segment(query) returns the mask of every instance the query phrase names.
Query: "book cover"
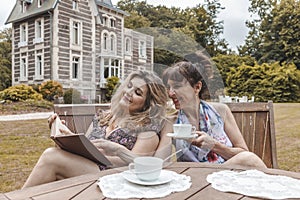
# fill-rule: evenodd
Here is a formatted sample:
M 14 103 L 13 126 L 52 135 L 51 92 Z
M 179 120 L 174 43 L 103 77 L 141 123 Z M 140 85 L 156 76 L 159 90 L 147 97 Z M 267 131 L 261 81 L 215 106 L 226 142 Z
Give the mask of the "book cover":
M 105 166 L 109 166 L 113 165 L 111 163 L 94 145 L 84 134 L 71 134 L 65 135 L 60 132 L 60 129 L 65 130 L 71 132 L 61 121 L 58 116 L 57 117 L 52 124 L 50 136 L 53 140 L 60 148 L 64 150 L 84 157 L 93 161 L 98 164 L 101 164 Z

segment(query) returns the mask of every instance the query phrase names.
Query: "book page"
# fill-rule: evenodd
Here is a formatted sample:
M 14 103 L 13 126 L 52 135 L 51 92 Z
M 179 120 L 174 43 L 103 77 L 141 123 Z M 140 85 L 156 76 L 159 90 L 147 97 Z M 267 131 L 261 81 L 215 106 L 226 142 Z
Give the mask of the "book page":
M 71 133 L 71 131 L 63 124 L 62 123 L 58 115 L 52 124 L 51 127 L 50 137 L 52 137 L 50 138 L 62 135 L 67 135 L 62 133 L 61 132 L 60 130 L 64 130 Z

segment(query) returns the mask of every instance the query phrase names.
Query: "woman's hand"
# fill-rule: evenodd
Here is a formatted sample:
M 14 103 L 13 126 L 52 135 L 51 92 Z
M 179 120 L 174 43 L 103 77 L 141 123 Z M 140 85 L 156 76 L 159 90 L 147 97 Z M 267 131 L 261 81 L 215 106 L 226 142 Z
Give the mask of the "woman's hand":
M 210 150 L 213 149 L 216 143 L 216 141 L 210 136 L 206 133 L 201 131 L 196 131 L 196 132 L 198 135 L 198 137 L 192 140 L 191 144 L 192 144 L 199 147 L 199 148 L 208 149 Z
M 105 155 L 110 156 L 118 156 L 118 154 L 122 146 L 117 143 L 113 142 L 103 139 L 94 139 L 96 140 L 91 140 L 91 141 L 100 151 L 104 152 Z
M 48 119 L 48 123 L 50 130 L 54 121 L 57 117 L 58 116 L 57 113 L 53 113 L 55 114 L 50 115 Z M 65 120 L 61 120 L 62 124 L 66 125 L 65 124 Z
M 65 135 L 71 135 L 75 134 L 73 133 L 67 128 L 65 124 L 65 120 L 59 120 L 61 121 L 56 123 L 60 123 L 58 125 L 59 133 L 58 133 L 54 130 L 53 134 L 52 131 L 51 129 L 51 134 L 52 136 Z M 56 120 L 56 119 L 58 115 L 55 113 L 51 115 L 48 119 L 48 123 L 50 130 L 52 127 L 53 122 Z

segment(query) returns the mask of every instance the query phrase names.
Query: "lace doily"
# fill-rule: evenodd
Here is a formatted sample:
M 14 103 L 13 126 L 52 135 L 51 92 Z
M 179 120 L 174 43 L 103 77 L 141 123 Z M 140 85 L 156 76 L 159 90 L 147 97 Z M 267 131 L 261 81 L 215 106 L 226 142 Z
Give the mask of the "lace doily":
M 300 180 L 285 176 L 275 175 L 269 175 L 257 170 L 248 170 L 240 172 L 231 171 L 225 170 L 226 171 L 215 172 L 207 176 L 207 181 L 212 184 L 212 187 L 218 190 L 225 192 L 233 192 L 238 193 L 249 196 L 256 197 L 274 199 L 300 198 Z
M 98 184 L 104 196 L 108 198 L 120 199 L 133 198 L 158 198 L 166 196 L 174 192 L 178 192 L 187 190 L 191 185 L 191 179 L 189 176 L 178 174 L 175 172 L 171 172 L 173 177 L 173 180 L 165 184 L 158 185 L 152 186 L 147 186 L 135 184 L 130 182 L 123 178 L 123 176 L 119 173 L 103 176 L 98 179 Z

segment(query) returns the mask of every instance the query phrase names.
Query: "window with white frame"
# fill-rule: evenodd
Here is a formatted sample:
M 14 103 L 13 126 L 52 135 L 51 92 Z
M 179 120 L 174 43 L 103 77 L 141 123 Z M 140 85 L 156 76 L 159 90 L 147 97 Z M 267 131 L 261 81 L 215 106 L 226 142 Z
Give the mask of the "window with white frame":
M 27 2 L 24 0 L 23 0 L 21 4 L 21 13 L 25 13 L 27 9 Z
M 72 61 L 72 79 L 79 79 L 80 62 L 80 58 L 77 56 L 73 56 Z
M 79 22 L 73 21 L 72 26 L 72 44 L 75 45 L 80 45 L 81 33 L 81 23 Z
M 18 43 L 18 47 L 22 47 L 27 46 L 28 42 L 27 43 L 28 38 L 27 40 L 28 36 L 27 37 L 28 33 L 27 28 L 27 23 L 23 23 L 25 24 L 21 24 L 20 27 L 20 42 Z
M 115 40 L 116 40 L 114 35 L 112 34 L 110 37 L 110 49 L 113 53 L 115 50 L 115 44 L 116 44 Z
M 104 26 L 107 26 L 108 22 L 108 17 L 106 15 L 102 17 L 102 22 Z
M 43 42 L 43 31 L 44 33 L 43 26 L 43 19 L 37 19 L 35 22 L 35 36 L 34 43 L 38 43 Z
M 115 76 L 120 78 L 120 69 L 121 61 L 117 59 L 105 58 L 104 61 L 104 69 L 103 78 L 105 78 L 105 79 L 112 76 Z
M 126 38 L 125 41 L 125 53 L 128 54 L 132 54 L 131 49 L 131 39 L 130 38 Z
M 139 43 L 139 57 L 144 58 L 146 58 L 146 42 L 142 40 L 140 40 Z
M 38 7 L 41 7 L 43 3 L 43 0 L 38 0 Z
M 20 61 L 20 80 L 22 81 L 26 81 L 28 76 L 27 62 L 27 58 L 26 57 L 22 57 Z
M 107 50 L 108 48 L 108 41 L 109 43 L 108 39 L 109 41 L 108 34 L 109 33 L 103 33 L 103 50 Z
M 73 0 L 72 3 L 72 9 L 74 10 L 78 10 L 78 0 Z
M 27 24 L 22 24 L 20 27 L 20 42 L 27 42 Z
M 116 22 L 114 18 L 110 18 L 110 27 L 114 28 L 115 26 L 116 28 Z
M 35 72 L 35 78 L 38 79 L 42 79 L 43 77 L 43 58 L 42 54 L 39 54 L 37 55 L 36 56 Z

